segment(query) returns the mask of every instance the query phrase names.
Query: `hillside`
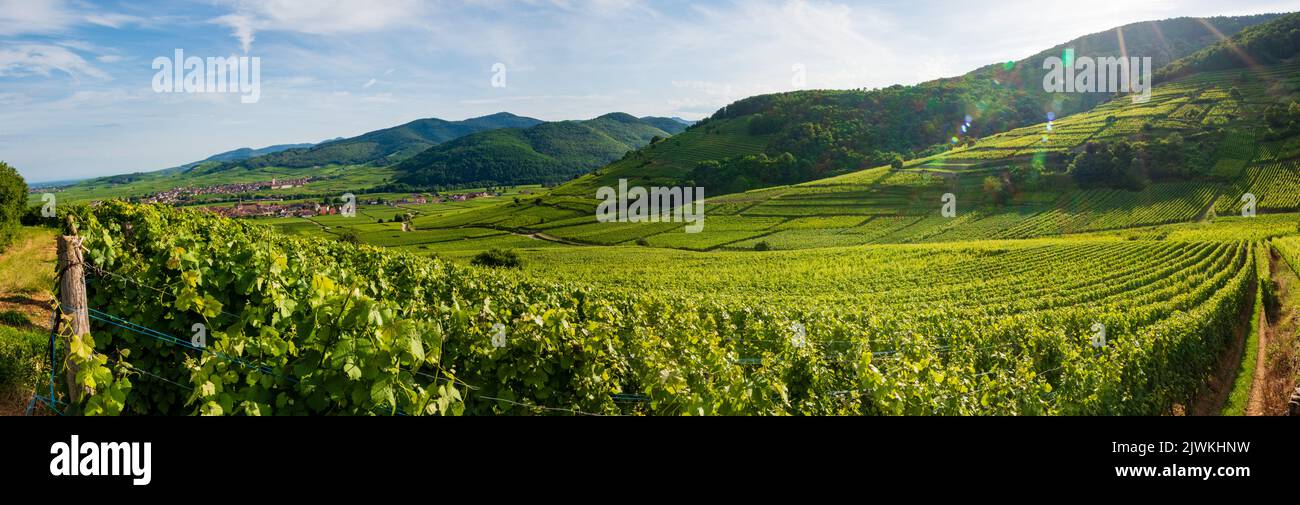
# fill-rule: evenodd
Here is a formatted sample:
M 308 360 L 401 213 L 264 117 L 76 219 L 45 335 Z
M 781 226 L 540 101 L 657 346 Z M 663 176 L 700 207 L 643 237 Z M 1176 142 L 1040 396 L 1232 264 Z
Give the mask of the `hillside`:
M 1141 237 L 1143 227 L 1240 214 L 1243 194 L 1254 194 L 1261 214 L 1300 211 L 1300 82 L 1300 63 L 1293 60 L 1270 65 L 1200 72 L 1157 85 L 1146 103 L 1120 96 L 1085 112 L 968 140 L 959 146 L 905 162 L 900 169 L 882 166 L 802 183 L 728 194 L 710 191 L 703 233 L 682 233 L 682 223 L 596 223 L 594 187 L 625 177 L 647 185 L 677 185 L 684 168 L 715 158 L 757 152 L 774 134 L 752 135 L 745 117 L 711 120 L 537 198 L 421 222 L 421 229 L 478 227 L 544 234 L 559 240 L 597 245 L 644 245 L 695 250 L 798 249 L 855 245 L 1028 238 L 1125 230 Z M 1288 34 L 1276 27 L 1295 21 L 1294 14 L 1221 43 L 1227 46 L 1262 33 Z M 955 195 L 955 217 L 940 214 L 944 193 Z M 1273 49 L 1274 54 L 1296 54 L 1291 50 Z
M 696 122 L 689 121 L 676 117 L 667 118 L 661 117 L 646 116 L 639 118 L 641 121 L 647 123 L 668 133 L 674 135 L 680 133 Z
M 398 126 L 369 132 L 355 137 L 323 143 L 306 149 L 292 149 L 224 165 L 213 171 L 241 168 L 247 169 L 269 167 L 302 168 L 330 165 L 357 165 L 371 163 L 385 165 L 402 158 L 413 155 L 432 146 L 477 132 L 503 128 L 522 128 L 540 124 L 540 120 L 503 113 L 457 121 L 450 121 L 434 118 L 420 119 Z
M 563 182 L 618 159 L 627 153 L 650 143 L 655 137 L 666 138 L 672 133 L 655 126 L 649 121 L 620 113 L 611 113 L 591 120 L 551 122 L 521 129 L 501 129 L 473 134 L 428 149 L 392 167 L 400 175 L 397 182 L 422 187 L 510 185 Z M 672 127 L 676 131 L 685 130 L 685 125 L 664 117 L 654 123 Z
M 1077 55 L 1114 56 L 1121 54 L 1121 34 L 1126 55 L 1150 55 L 1156 69 L 1219 41 L 1219 34 L 1232 35 L 1249 26 L 1275 19 L 1275 14 L 1243 17 L 1183 18 L 1131 24 L 1072 40 L 1016 62 L 989 65 L 959 77 L 873 90 L 813 90 L 755 96 L 732 103 L 669 142 L 649 148 L 560 190 L 564 195 L 593 195 L 595 187 L 610 185 L 623 177 L 648 185 L 671 181 L 709 186 L 713 195 L 755 188 L 803 182 L 888 164 L 897 156 L 909 159 L 944 151 L 954 143 L 1045 121 L 1048 111 L 1060 117 L 1087 110 L 1113 97 L 1105 93 L 1047 93 L 1042 89 L 1043 59 L 1071 47 Z M 745 156 L 767 154 L 770 160 L 746 160 Z M 794 158 L 783 165 L 779 160 L 785 152 Z M 972 120 L 966 132 L 962 131 L 966 116 Z M 712 160 L 718 165 L 699 165 Z

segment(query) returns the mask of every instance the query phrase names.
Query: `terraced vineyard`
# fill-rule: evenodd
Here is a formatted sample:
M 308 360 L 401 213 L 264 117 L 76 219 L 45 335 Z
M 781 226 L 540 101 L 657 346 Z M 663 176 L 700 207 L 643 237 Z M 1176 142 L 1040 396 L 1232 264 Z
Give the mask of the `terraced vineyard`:
M 708 197 L 704 232 L 685 235 L 679 227 L 660 223 L 597 223 L 594 218 L 596 186 L 618 184 L 611 173 L 631 177 L 628 184 L 669 184 L 699 161 L 763 152 L 765 138 L 747 134 L 744 118 L 730 119 L 690 130 L 539 197 L 453 214 L 417 218 L 420 229 L 483 227 L 529 235 L 538 232 L 570 242 L 601 246 L 643 244 L 653 247 L 690 250 L 795 249 L 893 243 L 927 243 L 983 239 L 1030 238 L 1150 226 L 1240 214 L 1242 193 L 1256 193 L 1260 212 L 1280 212 L 1300 209 L 1300 136 L 1263 142 L 1257 120 L 1276 92 L 1276 83 L 1300 71 L 1300 64 L 1290 63 L 1243 72 L 1236 70 L 1201 73 L 1155 87 L 1149 102 L 1137 103 L 1125 96 L 1077 114 L 976 139 L 934 156 L 908 161 L 902 170 L 879 167 L 795 185 Z M 1157 181 L 1140 190 L 1081 188 L 1062 174 L 1044 174 L 1041 181 L 1014 191 L 999 202 L 986 188 L 988 178 L 1004 177 L 1004 171 L 1078 153 L 1086 142 L 1123 139 L 1179 133 L 1190 143 L 1219 139 L 1206 165 L 1209 177 Z M 948 192 L 956 197 L 956 214 L 950 218 L 941 217 L 942 197 Z

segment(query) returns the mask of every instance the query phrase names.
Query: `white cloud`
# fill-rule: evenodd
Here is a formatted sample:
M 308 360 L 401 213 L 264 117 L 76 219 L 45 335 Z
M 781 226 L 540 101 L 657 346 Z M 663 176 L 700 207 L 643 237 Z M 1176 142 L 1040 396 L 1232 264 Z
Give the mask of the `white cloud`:
M 380 2 L 369 0 L 270 0 L 258 2 L 232 1 L 226 0 L 226 4 L 234 4 L 234 13 L 218 17 L 213 22 L 231 27 L 233 36 L 238 39 L 247 53 L 258 31 L 281 31 L 324 35 L 376 31 L 398 26 L 418 24 L 420 15 L 427 10 L 427 5 L 416 0 L 391 0 Z
M 66 8 L 65 2 L 61 0 L 0 0 L 0 33 L 7 35 L 14 35 L 57 32 L 66 29 L 79 21 L 78 16 Z
M 369 88 L 377 83 L 377 81 L 375 78 L 371 78 L 361 87 L 364 89 Z
M 90 24 L 115 28 L 121 28 L 129 24 L 142 24 L 147 20 L 137 16 L 101 11 L 92 6 L 78 2 L 73 6 L 66 0 L 0 0 L 0 34 L 8 36 L 35 34 L 48 34 L 64 32 L 78 25 Z
M 100 79 L 110 79 L 107 74 L 85 61 L 82 57 L 64 47 L 44 44 L 22 44 L 0 49 L 0 76 L 20 76 L 39 75 L 49 77 L 53 71 L 61 71 L 77 80 L 84 76 Z
M 243 52 L 248 53 L 255 38 L 254 33 L 255 32 L 254 21 L 250 16 L 238 14 L 230 14 L 213 19 L 213 22 L 231 28 L 233 36 L 240 41 Z

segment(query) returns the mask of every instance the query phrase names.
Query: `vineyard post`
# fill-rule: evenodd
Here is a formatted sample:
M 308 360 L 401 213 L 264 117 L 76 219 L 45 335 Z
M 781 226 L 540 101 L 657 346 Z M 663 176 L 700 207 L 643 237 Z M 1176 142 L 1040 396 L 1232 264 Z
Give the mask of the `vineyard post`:
M 70 223 L 73 235 L 61 235 L 57 242 L 59 277 L 60 308 L 63 314 L 71 317 L 72 336 L 76 337 L 90 333 L 84 276 L 82 248 L 82 238 L 76 235 L 75 223 Z M 70 341 L 64 353 L 67 370 L 67 378 L 71 403 L 76 404 L 84 394 L 90 394 L 88 388 L 78 387 L 76 377 L 79 368 L 71 359 L 71 345 Z

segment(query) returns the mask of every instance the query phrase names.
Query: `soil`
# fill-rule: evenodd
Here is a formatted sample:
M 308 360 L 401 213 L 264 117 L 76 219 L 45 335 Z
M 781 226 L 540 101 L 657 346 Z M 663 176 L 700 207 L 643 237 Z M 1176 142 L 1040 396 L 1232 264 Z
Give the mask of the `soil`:
M 1299 295 L 1294 291 L 1300 288 L 1300 280 L 1274 252 L 1270 262 L 1271 274 L 1278 287 L 1278 296 L 1281 306 L 1273 314 L 1262 314 L 1260 341 L 1258 348 L 1255 377 L 1247 409 L 1247 415 L 1286 415 L 1288 402 L 1296 383 L 1297 359 L 1297 325 L 1300 320 L 1300 313 L 1292 302 L 1293 297 Z

